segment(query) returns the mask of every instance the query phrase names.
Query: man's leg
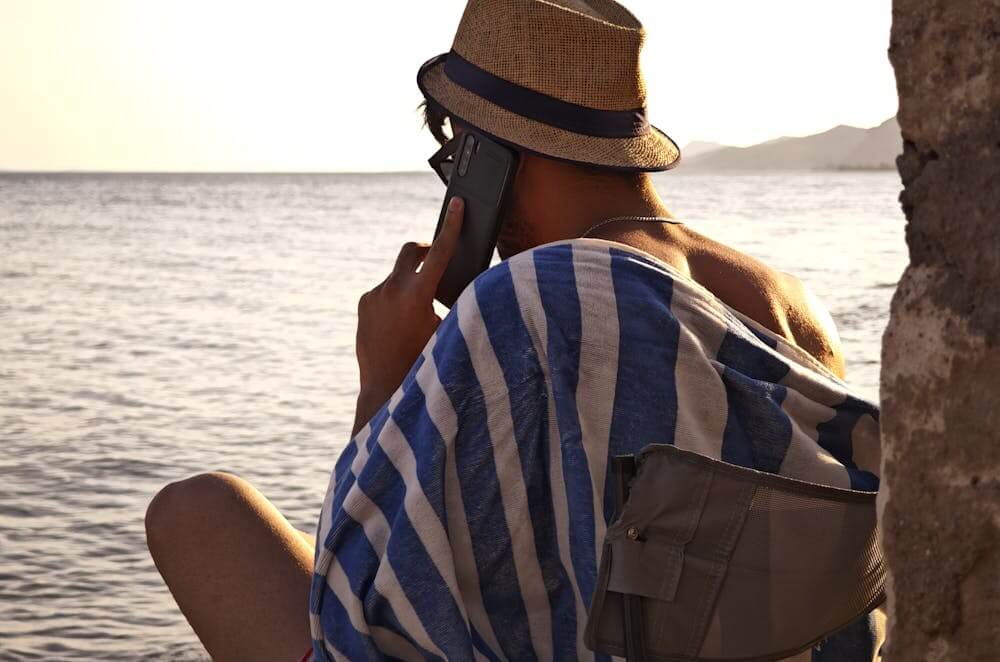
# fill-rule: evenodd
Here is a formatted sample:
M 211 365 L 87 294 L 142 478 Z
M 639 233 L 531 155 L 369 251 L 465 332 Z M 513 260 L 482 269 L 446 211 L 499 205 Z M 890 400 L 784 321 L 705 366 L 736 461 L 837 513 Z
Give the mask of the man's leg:
M 151 502 L 146 515 L 147 542 L 156 565 L 179 606 L 212 658 L 217 661 L 236 660 L 298 661 L 311 643 L 308 613 L 308 597 L 313 565 L 313 549 L 306 534 L 296 530 L 259 491 L 242 479 L 227 473 L 207 473 L 171 484 L 162 489 Z

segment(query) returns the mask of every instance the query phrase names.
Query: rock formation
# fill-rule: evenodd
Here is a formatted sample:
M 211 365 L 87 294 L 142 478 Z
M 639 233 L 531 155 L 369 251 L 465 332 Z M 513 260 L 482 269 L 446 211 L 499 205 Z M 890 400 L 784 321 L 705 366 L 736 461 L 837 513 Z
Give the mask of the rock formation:
M 897 162 L 905 189 L 900 199 L 908 222 L 906 235 L 911 260 L 892 303 L 891 319 L 884 338 L 881 390 L 884 454 L 883 489 L 880 498 L 883 541 L 890 571 L 888 661 L 1000 659 L 1000 0 L 894 0 L 890 58 L 896 72 L 904 150 Z

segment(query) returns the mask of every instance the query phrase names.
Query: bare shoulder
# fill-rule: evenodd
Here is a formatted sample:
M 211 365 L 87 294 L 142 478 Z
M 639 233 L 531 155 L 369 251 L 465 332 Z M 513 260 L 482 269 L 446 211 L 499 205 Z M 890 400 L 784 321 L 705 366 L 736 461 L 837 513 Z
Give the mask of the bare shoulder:
M 834 320 L 829 311 L 816 295 L 794 275 L 779 272 L 783 297 L 788 303 L 787 316 L 796 343 L 815 357 L 837 375 L 843 378 L 845 374 L 845 361 L 838 331 Z
M 759 260 L 686 228 L 683 248 L 692 278 L 707 288 L 722 301 L 808 352 L 838 376 L 844 377 L 845 363 L 838 332 L 832 316 L 816 295 L 796 276 L 779 271 Z

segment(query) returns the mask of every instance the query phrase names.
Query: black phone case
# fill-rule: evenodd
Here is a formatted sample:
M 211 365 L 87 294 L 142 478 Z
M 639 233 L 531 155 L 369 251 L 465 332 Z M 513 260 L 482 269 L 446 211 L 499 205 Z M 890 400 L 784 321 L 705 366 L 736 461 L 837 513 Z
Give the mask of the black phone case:
M 461 293 L 479 274 L 489 268 L 500 230 L 503 211 L 516 170 L 517 153 L 474 131 L 466 131 L 455 158 L 455 163 L 434 236 L 438 236 L 446 216 L 448 204 L 452 197 L 461 197 L 465 202 L 464 219 L 457 247 L 437 289 L 436 299 L 450 308 Z M 466 169 L 461 167 L 462 156 L 470 139 L 476 141 Z

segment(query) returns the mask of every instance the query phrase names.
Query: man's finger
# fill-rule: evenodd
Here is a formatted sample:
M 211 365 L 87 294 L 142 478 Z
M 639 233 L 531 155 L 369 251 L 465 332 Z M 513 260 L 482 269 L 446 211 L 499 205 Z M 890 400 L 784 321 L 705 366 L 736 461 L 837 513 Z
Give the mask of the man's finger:
M 413 242 L 408 242 L 402 246 L 396 260 L 393 268 L 392 275 L 397 275 L 410 274 L 414 273 L 427 254 L 430 247 L 428 244 Z
M 436 288 L 456 248 L 460 234 L 463 220 L 465 207 L 464 200 L 458 197 L 453 197 L 449 203 L 443 227 L 431 246 L 425 257 L 421 273 L 426 279 L 426 282 Z

